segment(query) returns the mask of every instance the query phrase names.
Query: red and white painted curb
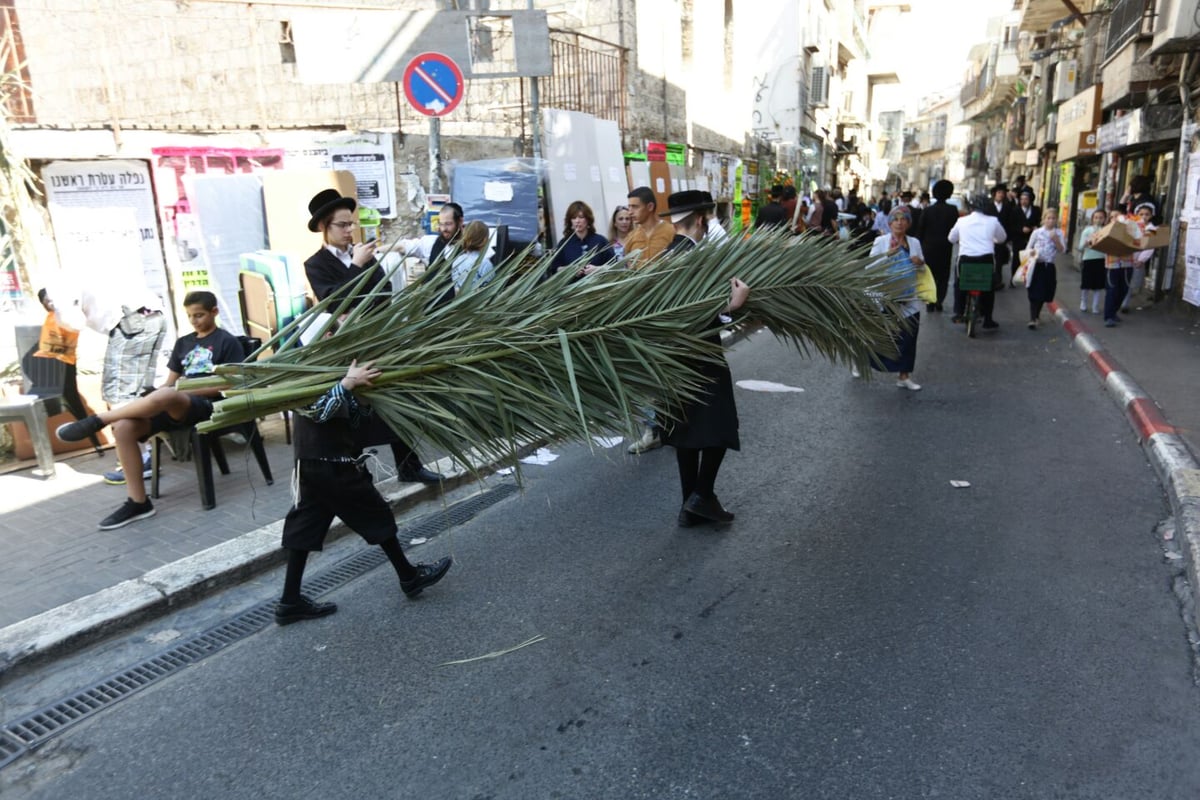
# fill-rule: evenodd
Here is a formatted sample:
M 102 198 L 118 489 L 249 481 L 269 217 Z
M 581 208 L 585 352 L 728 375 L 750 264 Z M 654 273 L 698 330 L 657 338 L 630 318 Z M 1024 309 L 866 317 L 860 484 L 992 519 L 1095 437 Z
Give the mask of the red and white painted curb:
M 1073 318 L 1056 301 L 1047 305 L 1048 309 L 1059 321 L 1072 340 L 1073 345 L 1082 353 L 1104 384 L 1108 393 L 1122 410 L 1129 421 L 1168 495 L 1174 516 L 1176 538 L 1184 552 L 1194 600 L 1200 608 L 1200 465 L 1174 427 L 1167 421 L 1154 401 L 1104 348 L 1083 323 Z

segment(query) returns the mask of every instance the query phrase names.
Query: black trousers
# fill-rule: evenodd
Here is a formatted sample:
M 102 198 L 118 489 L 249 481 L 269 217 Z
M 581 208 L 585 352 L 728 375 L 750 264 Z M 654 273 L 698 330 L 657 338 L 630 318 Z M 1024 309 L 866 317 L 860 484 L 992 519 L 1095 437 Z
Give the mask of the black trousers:
M 334 462 L 311 459 L 300 459 L 297 464 L 298 497 L 296 503 L 286 516 L 282 536 L 282 547 L 293 550 L 320 551 L 335 515 L 370 544 L 382 544 L 396 535 L 397 527 L 392 509 L 376 488 L 370 472 L 366 467 L 349 462 Z
M 979 299 L 979 310 L 986 322 L 992 322 L 995 300 L 995 293 L 994 288 L 993 291 L 981 291 Z M 960 256 L 959 263 L 993 263 L 993 287 L 997 285 L 997 262 L 994 257 L 984 256 Z M 954 289 L 954 315 L 961 317 L 965 310 L 966 292 L 960 289 L 956 277 Z
M 1003 273 L 1003 266 L 1011 260 L 1014 255 L 1010 249 L 1009 243 L 1005 243 L 995 245 L 995 266 L 997 285 L 998 287 L 1004 284 Z
M 1026 248 L 1028 243 L 1028 237 L 1024 241 L 1016 240 L 1011 242 L 1010 277 L 1010 284 L 1020 266 L 1020 252 Z

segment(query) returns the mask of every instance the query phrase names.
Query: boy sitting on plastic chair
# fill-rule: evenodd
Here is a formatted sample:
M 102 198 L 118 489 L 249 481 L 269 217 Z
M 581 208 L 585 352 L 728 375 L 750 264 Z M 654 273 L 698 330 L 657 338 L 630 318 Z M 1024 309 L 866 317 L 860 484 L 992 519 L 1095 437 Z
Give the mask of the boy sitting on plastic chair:
M 55 433 L 62 441 L 79 441 L 111 424 L 119 460 L 126 477 L 127 499 L 123 505 L 99 523 L 100 530 L 112 530 L 152 516 L 156 513 L 146 493 L 140 444 L 161 431 L 186 430 L 211 417 L 213 400 L 221 397 L 217 390 L 184 392 L 173 388 L 180 377 L 199 377 L 211 375 L 216 364 L 241 362 L 245 355 L 239 338 L 216 326 L 218 310 L 216 296 L 209 291 L 194 291 L 185 296 L 184 305 L 194 332 L 180 337 L 173 348 L 168 364 L 169 373 L 165 386 L 115 409 L 60 426 Z

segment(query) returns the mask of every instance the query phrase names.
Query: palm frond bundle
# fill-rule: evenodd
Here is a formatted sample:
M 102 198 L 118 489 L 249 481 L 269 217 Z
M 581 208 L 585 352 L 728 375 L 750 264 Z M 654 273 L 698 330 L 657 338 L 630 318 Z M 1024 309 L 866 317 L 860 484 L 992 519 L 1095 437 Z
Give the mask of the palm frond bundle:
M 819 239 L 760 236 L 685 251 L 633 272 L 618 265 L 572 283 L 573 267 L 541 283 L 546 261 L 509 283 L 499 279 L 485 286 L 466 285 L 450 304 L 434 305 L 445 287 L 426 280 L 395 296 L 384 288 L 353 309 L 334 334 L 299 348 L 296 344 L 300 329 L 322 310 L 339 315 L 349 302 L 330 297 L 263 346 L 276 349 L 272 356 L 243 364 L 218 366 L 216 376 L 180 386 L 230 385 L 204 429 L 213 429 L 309 404 L 343 376 L 352 359 L 372 363 L 384 372 L 371 387 L 357 391 L 400 437 L 446 451 L 465 463 L 468 449 L 499 459 L 513 455 L 518 440 L 580 438 L 616 429 L 628 431 L 638 408 L 652 406 L 662 411 L 701 391 L 700 362 L 721 357 L 712 335 L 729 297 L 729 280 L 736 275 L 752 287 L 738 325 L 762 324 L 800 350 L 865 367 L 872 352 L 889 351 L 896 326 L 895 297 L 885 275 L 866 269 L 867 261 L 839 244 Z M 359 292 L 366 276 L 346 294 Z

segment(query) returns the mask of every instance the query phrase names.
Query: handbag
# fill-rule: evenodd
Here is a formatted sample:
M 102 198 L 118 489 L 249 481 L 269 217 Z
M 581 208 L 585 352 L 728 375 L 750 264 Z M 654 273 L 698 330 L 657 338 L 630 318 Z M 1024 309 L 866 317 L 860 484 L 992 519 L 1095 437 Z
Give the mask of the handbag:
M 927 265 L 921 267 L 916 270 L 916 293 L 919 300 L 928 304 L 937 302 L 937 289 L 935 281 L 931 271 Z

